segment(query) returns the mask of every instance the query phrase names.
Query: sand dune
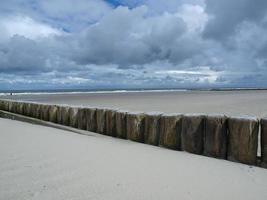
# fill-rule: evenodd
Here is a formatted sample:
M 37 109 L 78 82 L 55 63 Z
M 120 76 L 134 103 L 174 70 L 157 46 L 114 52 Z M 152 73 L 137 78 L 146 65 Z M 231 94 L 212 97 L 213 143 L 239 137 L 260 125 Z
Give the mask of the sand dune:
M 61 130 L 4 119 L 0 119 L 0 199 L 63 199 L 117 199 L 181 199 L 185 200 L 190 199 L 206 200 L 221 199 L 263 200 L 267 199 L 267 170 L 236 163 L 185 153 L 113 138 L 91 133 L 87 136 Z

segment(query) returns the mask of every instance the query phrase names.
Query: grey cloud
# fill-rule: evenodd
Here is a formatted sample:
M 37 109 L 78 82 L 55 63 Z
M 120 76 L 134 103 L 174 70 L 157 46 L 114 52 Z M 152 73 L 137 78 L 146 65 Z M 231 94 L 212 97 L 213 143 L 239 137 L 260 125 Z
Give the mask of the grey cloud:
M 241 23 L 245 21 L 253 21 L 258 22 L 256 21 L 262 20 L 267 11 L 267 1 L 265 0 L 225 0 L 206 0 L 206 10 L 212 19 L 209 22 L 204 32 L 204 37 L 215 39 L 222 40 L 226 38 L 230 35 L 234 33 L 237 26 Z
M 10 38 L 1 28 L 0 43 L 0 83 L 7 86 L 7 82 L 14 87 L 20 87 L 23 83 L 28 87 L 33 83 L 43 88 L 55 86 L 60 87 L 95 87 L 117 87 L 121 86 L 128 87 L 142 86 L 153 87 L 166 87 L 219 86 L 237 86 L 250 84 L 259 86 L 267 85 L 266 77 L 267 73 L 266 65 L 267 61 L 267 28 L 264 16 L 267 7 L 265 2 L 257 0 L 260 5 L 253 5 L 247 0 L 227 1 L 206 0 L 206 13 L 195 14 L 193 9 L 187 10 L 187 14 L 194 23 L 204 23 L 199 26 L 204 28 L 204 33 L 200 30 L 188 29 L 190 22 L 181 17 L 182 5 L 191 3 L 204 6 L 204 2 L 196 0 L 188 1 L 153 1 L 147 0 L 137 5 L 144 5 L 136 8 L 118 7 L 113 9 L 102 1 L 91 1 L 79 0 L 76 7 L 71 8 L 71 4 L 61 7 L 62 0 L 41 2 L 28 1 L 24 4 L 19 0 L 17 5 L 12 1 L 0 5 L 1 15 L 14 14 L 26 14 L 37 23 L 43 23 L 52 28 L 58 27 L 60 34 L 45 37 L 28 39 L 20 33 Z M 201 17 L 202 14 L 208 15 L 210 20 L 206 24 L 205 20 L 193 21 L 197 17 Z M 100 7 L 96 13 L 82 14 L 93 7 Z M 179 71 L 176 73 L 166 73 L 158 74 L 157 71 Z M 60 29 L 66 27 L 73 31 L 69 33 Z M 202 73 L 190 73 L 193 71 Z M 75 2 L 71 0 L 67 3 Z M 215 18 L 210 18 L 213 14 Z M 60 8 L 59 12 L 55 11 Z
M 13 36 L 8 42 L 3 45 L 0 46 L 0 68 L 2 72 L 27 71 L 42 71 L 47 69 L 45 69 L 45 65 L 46 53 L 47 55 L 46 49 L 40 48 L 39 49 L 39 44 L 32 40 L 25 38 L 22 36 Z
M 195 5 L 193 4 L 204 6 L 205 4 L 205 0 L 161 0 L 154 1 L 156 0 L 117 0 L 116 2 L 120 4 L 121 5 L 126 6 L 131 8 L 140 6 L 145 5 L 149 8 L 149 11 L 148 11 L 150 15 L 156 15 L 166 13 L 166 12 L 171 13 L 175 13 L 180 6 L 184 4 L 188 4 Z
M 47 23 L 55 27 L 69 31 L 79 31 L 91 24 L 97 22 L 104 15 L 112 10 L 111 6 L 103 0 L 47 0 L 43 1 L 33 0 L 9 0 L 7 1 L 1 1 L 0 8 L 0 16 L 9 15 L 19 15 L 28 16 L 36 20 Z
M 72 51 L 69 44 L 65 41 L 68 39 L 62 36 L 58 37 L 52 37 L 44 38 L 37 40 L 28 39 L 23 36 L 15 35 L 0 45 L 0 73 L 35 74 L 46 72 L 57 71 L 73 70 L 77 71 L 86 69 L 86 67 L 78 65 L 73 61 L 71 60 L 70 56 Z
M 228 80 L 230 84 L 238 85 L 238 83 L 245 85 L 245 83 L 250 76 L 251 80 L 248 84 L 259 85 L 266 85 L 266 81 L 261 78 L 262 76 L 267 77 L 266 66 L 267 55 L 265 51 L 267 43 L 267 29 L 266 25 L 267 7 L 267 1 L 263 0 L 249 1 L 251 0 L 242 0 L 232 1 L 228 0 L 224 1 L 214 0 L 206 0 L 206 11 L 209 15 L 210 19 L 205 28 L 203 33 L 204 39 L 214 39 L 214 44 L 211 53 L 213 56 L 217 51 L 216 62 L 213 68 L 216 68 L 233 73 L 226 73 L 222 79 Z
M 45 1 L 40 1 L 39 5 L 39 9 L 44 12 L 46 16 L 50 18 L 50 21 L 54 21 L 54 23 L 59 24 L 69 31 L 80 31 L 89 24 L 96 23 L 104 15 L 111 11 L 111 6 L 102 0 L 47 0 Z
M 146 17 L 147 9 L 145 6 L 130 10 L 125 7 L 120 7 L 105 17 L 97 24 L 89 28 L 79 40 L 80 42 L 78 46 L 81 47 L 75 57 L 76 63 L 85 64 L 95 63 L 101 65 L 110 63 L 117 64 L 122 67 L 127 67 L 130 65 L 140 65 L 156 61 L 157 60 L 168 60 L 171 62 L 176 64 L 181 62 L 199 52 L 202 44 L 201 38 L 197 35 L 193 33 L 188 33 L 185 22 L 179 17 L 173 14 L 165 14 L 160 16 Z
M 15 37 L 0 47 L 4 50 L 1 55 L 3 59 L 0 67 L 5 71 L 44 71 L 55 70 L 60 71 L 68 69 L 82 70 L 87 65 L 93 64 L 102 65 L 114 64 L 121 68 L 140 68 L 142 65 L 152 63 L 158 60 L 166 61 L 175 64 L 181 63 L 199 53 L 202 46 L 202 41 L 199 36 L 188 32 L 186 24 L 183 19 L 173 13 L 169 13 L 155 16 L 147 16 L 148 12 L 151 7 L 145 6 L 129 10 L 127 7 L 120 7 L 108 13 L 95 24 L 89 26 L 89 28 L 81 33 L 75 33 L 54 37 L 54 39 L 45 38 L 40 41 L 35 41 L 23 38 Z M 59 17 L 69 10 L 67 6 L 57 14 L 48 7 L 52 5 L 57 6 L 60 0 L 57 0 L 47 6 L 46 10 L 52 15 L 58 15 Z M 80 6 L 75 10 L 70 12 L 73 13 L 79 12 Z M 39 6 L 39 4 L 34 3 L 33 6 Z M 42 9 L 46 6 L 42 6 L 37 9 Z M 37 55 L 32 57 L 26 55 Z M 22 10 L 23 6 L 19 4 Z M 19 58 L 15 59 L 11 56 Z

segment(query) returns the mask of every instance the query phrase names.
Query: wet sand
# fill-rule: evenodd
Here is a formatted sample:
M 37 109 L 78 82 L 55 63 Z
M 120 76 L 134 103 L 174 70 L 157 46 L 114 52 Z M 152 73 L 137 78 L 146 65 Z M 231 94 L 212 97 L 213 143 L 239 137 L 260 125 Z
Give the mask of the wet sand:
M 134 200 L 180 199 L 187 200 L 191 199 L 204 200 L 223 200 L 227 199 L 258 200 L 267 199 L 267 170 L 262 168 L 254 167 L 222 160 L 166 149 L 91 133 L 87 136 L 52 128 L 4 119 L 0 119 L 0 199 L 10 200 L 17 199 L 25 200 L 34 199 L 53 199 L 62 200 L 69 199 L 76 200 L 93 199 L 104 200 L 108 199 L 113 200 L 125 199 Z
M 29 95 L 7 96 L 7 98 L 40 102 L 62 104 L 79 105 L 101 107 L 105 107 L 128 110 L 131 111 L 159 111 L 169 113 L 175 112 L 182 113 L 201 113 L 235 115 L 244 115 L 260 117 L 267 116 L 267 91 L 263 90 L 249 90 L 245 91 L 197 91 L 149 92 L 119 93 L 100 93 L 91 94 L 93 93 L 75 94 L 57 94 Z

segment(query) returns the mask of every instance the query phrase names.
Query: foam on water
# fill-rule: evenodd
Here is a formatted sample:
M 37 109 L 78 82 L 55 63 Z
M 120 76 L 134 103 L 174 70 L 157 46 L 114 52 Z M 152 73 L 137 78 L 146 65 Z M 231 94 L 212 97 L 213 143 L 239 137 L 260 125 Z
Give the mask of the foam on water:
M 8 96 L 12 93 L 12 95 L 40 95 L 59 94 L 95 94 L 118 93 L 131 93 L 150 92 L 182 92 L 189 91 L 186 89 L 166 89 L 148 90 L 141 89 L 139 90 L 109 90 L 91 91 L 59 91 L 43 92 L 35 91 L 37 92 L 4 92 L 0 93 L 0 96 Z

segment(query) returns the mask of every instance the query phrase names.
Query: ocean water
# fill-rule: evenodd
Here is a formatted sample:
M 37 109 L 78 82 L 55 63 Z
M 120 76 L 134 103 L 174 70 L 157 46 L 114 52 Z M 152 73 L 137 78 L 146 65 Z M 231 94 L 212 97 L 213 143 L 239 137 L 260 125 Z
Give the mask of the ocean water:
M 137 93 L 144 92 L 175 92 L 196 91 L 222 91 L 243 90 L 266 90 L 267 88 L 163 88 L 165 89 L 159 88 L 154 88 L 152 89 L 68 89 L 48 90 L 0 90 L 0 96 L 15 95 L 31 95 L 52 94 L 73 94 L 94 93 L 132 93 L 139 92 Z
M 66 90 L 5 90 L 1 91 L 0 89 L 0 96 L 13 95 L 27 95 L 31 94 L 35 95 L 48 94 L 74 94 L 93 93 L 125 93 L 144 92 L 164 92 L 177 91 L 175 92 L 183 91 L 187 91 L 190 89 L 113 89 L 115 90 L 110 89 L 104 90 L 106 89 L 99 89 L 101 90 L 94 89 L 96 90 L 88 89 L 70 89 Z

